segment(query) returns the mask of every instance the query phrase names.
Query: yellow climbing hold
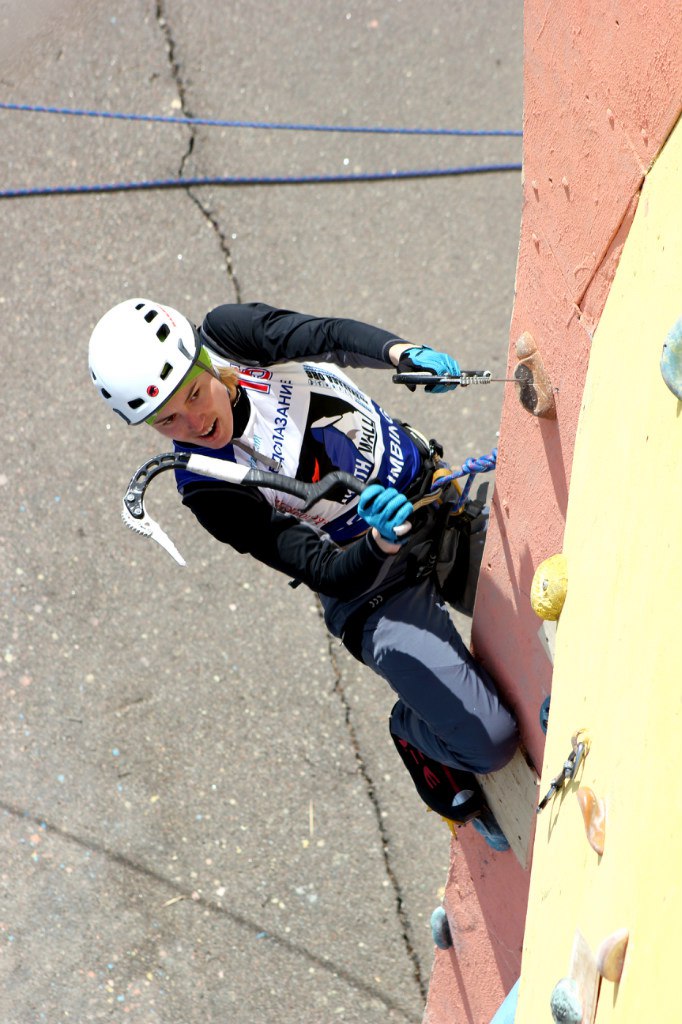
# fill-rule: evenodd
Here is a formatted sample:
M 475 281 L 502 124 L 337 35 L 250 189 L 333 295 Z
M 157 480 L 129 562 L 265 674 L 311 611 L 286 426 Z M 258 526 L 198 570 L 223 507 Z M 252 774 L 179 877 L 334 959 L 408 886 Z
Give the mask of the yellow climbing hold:
M 567 560 L 563 554 L 557 554 L 543 561 L 536 570 L 532 581 L 530 597 L 533 610 L 541 619 L 554 621 L 558 619 L 563 607 L 567 590 Z

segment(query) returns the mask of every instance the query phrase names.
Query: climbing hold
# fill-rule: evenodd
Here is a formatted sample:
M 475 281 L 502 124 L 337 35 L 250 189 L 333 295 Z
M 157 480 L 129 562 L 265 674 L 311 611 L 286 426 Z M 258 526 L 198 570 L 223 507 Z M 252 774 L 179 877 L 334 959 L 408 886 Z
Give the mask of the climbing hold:
M 575 930 L 569 969 L 565 977 L 558 982 L 553 991 L 550 1004 L 554 1021 L 563 1024 L 594 1024 L 599 993 L 600 976 L 596 959 L 579 928 Z
M 444 908 L 440 906 L 433 911 L 430 921 L 432 936 L 434 944 L 441 950 L 447 950 L 453 946 L 453 940 L 447 916 Z
M 539 714 L 539 719 L 541 728 L 544 734 L 546 734 L 548 726 L 551 697 L 546 697 L 541 706 Z
M 605 805 L 602 799 L 598 799 L 590 787 L 580 787 L 576 793 L 584 821 L 586 835 L 591 847 L 601 856 L 604 852 L 605 832 Z
M 597 968 L 604 979 L 617 983 L 620 981 L 629 939 L 629 931 L 624 928 L 616 931 L 603 940 L 596 954 Z
M 550 999 L 550 1005 L 553 1021 L 557 1024 L 581 1024 L 583 1017 L 583 1010 L 578 985 L 573 978 L 568 977 L 560 980 L 555 986 Z
M 558 620 L 563 607 L 567 590 L 567 561 L 564 555 L 560 553 L 543 561 L 536 569 L 531 586 L 530 598 L 533 610 L 541 619 L 550 620 Z
M 524 408 L 537 417 L 554 418 L 556 414 L 552 385 L 545 371 L 540 354 L 530 333 L 524 332 L 516 343 L 516 354 L 519 362 L 514 373 L 514 377 L 520 385 L 519 398 Z
M 677 398 L 682 400 L 682 318 L 680 318 L 669 332 L 663 347 L 660 362 L 660 370 L 666 385 Z

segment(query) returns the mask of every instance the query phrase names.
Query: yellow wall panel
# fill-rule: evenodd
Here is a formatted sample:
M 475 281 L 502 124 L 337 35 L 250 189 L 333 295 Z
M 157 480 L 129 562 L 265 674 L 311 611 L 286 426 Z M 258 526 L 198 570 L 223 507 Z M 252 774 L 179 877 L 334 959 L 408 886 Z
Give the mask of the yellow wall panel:
M 630 929 L 630 942 L 620 985 L 603 981 L 596 1022 L 679 1021 L 678 995 L 682 941 L 682 619 L 682 405 L 667 388 L 658 369 L 662 346 L 668 331 L 682 315 L 682 126 L 678 124 L 649 174 L 593 344 L 576 441 L 564 544 L 569 576 L 568 594 L 558 627 L 552 701 L 541 788 L 544 793 L 571 750 L 571 735 L 579 728 L 587 729 L 592 745 L 576 779 L 538 817 L 516 1024 L 536 1024 L 551 1020 L 549 1001 L 554 984 L 568 971 L 575 929 L 579 927 L 593 949 L 617 927 Z M 576 796 L 578 785 L 589 786 L 606 802 L 606 843 L 601 858 L 588 845 Z

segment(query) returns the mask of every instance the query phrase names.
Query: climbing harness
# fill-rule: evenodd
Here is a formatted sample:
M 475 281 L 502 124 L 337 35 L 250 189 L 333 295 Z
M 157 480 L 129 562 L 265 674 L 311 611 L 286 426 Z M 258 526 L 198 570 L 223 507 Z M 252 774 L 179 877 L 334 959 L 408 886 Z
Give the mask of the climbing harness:
M 575 735 L 571 737 L 572 749 L 561 770 L 551 781 L 549 790 L 539 803 L 535 813 L 538 814 L 545 808 L 552 798 L 567 782 L 574 779 L 581 764 L 589 749 L 589 741 L 580 729 Z

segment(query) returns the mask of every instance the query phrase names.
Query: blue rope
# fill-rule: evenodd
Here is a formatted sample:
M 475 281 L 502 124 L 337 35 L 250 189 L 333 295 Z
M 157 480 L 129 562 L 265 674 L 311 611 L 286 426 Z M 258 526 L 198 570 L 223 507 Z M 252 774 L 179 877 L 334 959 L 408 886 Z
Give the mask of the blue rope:
M 522 137 L 522 130 L 483 130 L 408 128 L 328 125 L 227 120 L 179 116 L 146 115 L 27 104 L 22 104 L 0 101 L 0 109 L 29 112 L 45 113 L 96 118 L 192 125 L 279 130 L 352 133 L 420 135 L 459 136 L 487 136 Z
M 479 173 L 519 171 L 523 168 L 520 164 L 478 165 L 435 169 L 424 169 L 346 174 L 262 177 L 201 177 L 147 180 L 84 185 L 63 185 L 0 190 L 0 199 L 7 199 L 38 196 L 119 192 L 125 191 L 215 186 L 318 184 L 360 182 L 454 176 Z
M 440 478 L 432 485 L 431 490 L 438 490 L 455 480 L 468 474 L 468 479 L 457 501 L 453 504 L 452 513 L 456 512 L 463 507 L 468 498 L 473 481 L 477 473 L 491 471 L 496 467 L 497 457 L 497 448 L 494 448 L 490 454 L 476 458 L 468 458 L 462 465 L 460 469 L 455 471 L 449 476 Z

